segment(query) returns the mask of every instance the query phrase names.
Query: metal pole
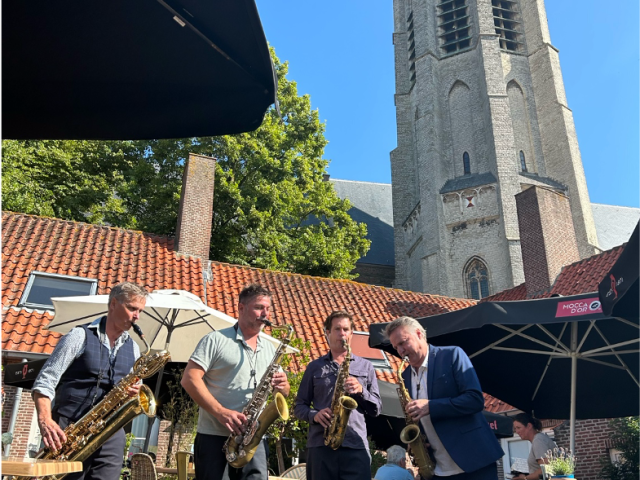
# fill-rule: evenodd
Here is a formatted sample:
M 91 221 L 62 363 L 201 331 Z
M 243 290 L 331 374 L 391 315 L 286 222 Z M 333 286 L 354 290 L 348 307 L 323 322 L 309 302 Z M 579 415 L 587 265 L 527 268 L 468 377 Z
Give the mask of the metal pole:
M 572 322 L 571 329 L 571 387 L 570 410 L 570 449 L 573 454 L 575 454 L 575 433 L 576 411 L 576 401 L 577 379 L 577 345 L 578 327 L 577 322 Z

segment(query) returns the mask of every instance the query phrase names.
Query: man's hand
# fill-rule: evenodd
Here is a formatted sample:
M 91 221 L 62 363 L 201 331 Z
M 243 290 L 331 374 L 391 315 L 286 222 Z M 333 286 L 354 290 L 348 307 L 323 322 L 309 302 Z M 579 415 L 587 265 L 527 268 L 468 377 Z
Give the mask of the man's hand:
M 38 424 L 45 446 L 50 448 L 53 450 L 59 450 L 64 442 L 66 442 L 66 437 L 63 431 L 58 424 L 50 418 L 38 418 Z
M 290 389 L 290 385 L 286 373 L 282 372 L 275 372 L 272 378 L 271 385 L 273 388 L 274 392 L 279 392 L 285 396 L 288 396 Z
M 244 432 L 246 428 L 247 420 L 246 416 L 240 412 L 235 411 L 224 408 L 222 410 L 219 414 L 215 415 L 216 419 L 221 423 L 231 432 L 236 435 L 240 435 Z
M 416 399 L 418 400 L 413 400 L 407 404 L 406 411 L 411 417 L 415 421 L 429 414 L 429 399 Z
M 127 388 L 127 395 L 130 397 L 134 397 L 138 395 L 141 388 L 142 383 L 138 383 L 133 385 L 132 385 Z
M 330 426 L 332 417 L 333 417 L 332 412 L 330 408 L 324 408 L 315 415 L 313 421 L 321 425 L 326 428 Z
M 350 395 L 361 394 L 363 390 L 362 386 L 358 380 L 354 377 L 350 376 L 345 380 L 344 386 L 345 392 Z

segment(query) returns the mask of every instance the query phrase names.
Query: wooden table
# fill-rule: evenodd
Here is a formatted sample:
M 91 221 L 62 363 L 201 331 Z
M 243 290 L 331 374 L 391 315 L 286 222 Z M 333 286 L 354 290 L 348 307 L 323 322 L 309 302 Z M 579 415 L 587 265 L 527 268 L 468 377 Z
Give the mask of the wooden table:
M 41 460 L 33 459 L 28 459 L 13 457 L 2 457 L 1 466 L 3 475 L 8 475 L 31 476 L 36 477 L 66 473 L 81 472 L 83 468 L 82 462 L 76 461 Z

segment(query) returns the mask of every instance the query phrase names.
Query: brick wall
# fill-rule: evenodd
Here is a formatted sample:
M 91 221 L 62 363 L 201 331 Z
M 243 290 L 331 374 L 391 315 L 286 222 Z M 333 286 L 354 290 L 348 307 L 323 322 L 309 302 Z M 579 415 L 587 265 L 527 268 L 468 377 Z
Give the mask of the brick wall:
M 609 436 L 613 431 L 609 426 L 610 419 L 590 419 L 576 421 L 576 450 L 577 464 L 575 473 L 575 477 L 580 480 L 598 480 L 601 467 L 600 460 L 607 458 L 609 454 L 607 446 Z M 570 429 L 569 422 L 565 422 L 554 430 L 556 445 L 569 449 L 570 444 Z
M 537 186 L 533 186 L 516 195 L 522 256 L 527 292 L 530 295 L 550 287 L 563 266 L 580 260 L 568 197 L 552 189 Z
M 177 242 L 176 250 L 181 253 L 197 256 L 205 259 L 209 258 L 210 241 L 212 220 L 215 170 L 216 159 L 204 156 L 189 154 L 184 171 L 176 234 Z
M 360 263 L 356 263 L 356 268 L 351 272 L 359 275 L 355 281 L 362 283 L 373 285 L 388 287 L 390 288 L 394 286 L 395 274 L 395 266 L 391 265 L 380 265 Z

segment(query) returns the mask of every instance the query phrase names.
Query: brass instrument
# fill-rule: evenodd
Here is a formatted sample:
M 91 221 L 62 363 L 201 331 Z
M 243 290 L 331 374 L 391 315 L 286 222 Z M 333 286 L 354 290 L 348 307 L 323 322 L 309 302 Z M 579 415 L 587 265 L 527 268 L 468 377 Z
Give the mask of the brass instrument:
M 271 424 L 280 417 L 286 422 L 289 418 L 289 410 L 284 396 L 279 391 L 275 394 L 272 402 L 265 408 L 266 403 L 272 390 L 271 382 L 273 376 L 277 371 L 284 357 L 286 346 L 292 341 L 294 330 L 291 325 L 273 327 L 273 330 L 287 329 L 288 333 L 283 338 L 271 362 L 257 386 L 251 399 L 242 412 L 247 418 L 247 428 L 242 435 L 230 435 L 224 445 L 225 456 L 229 464 L 235 468 L 241 468 L 251 461 L 262 438 Z
M 349 370 L 351 355 L 351 349 L 346 339 L 343 339 L 343 346 L 348 351 L 338 373 L 331 405 L 332 419 L 330 426 L 326 428 L 324 433 L 325 445 L 330 447 L 335 450 L 339 448 L 343 442 L 350 414 L 353 409 L 357 408 L 357 401 L 349 396 L 344 395 L 344 384 L 349 375 Z
M 133 367 L 132 371 L 124 377 L 106 394 L 102 400 L 98 403 L 78 421 L 67 426 L 64 431 L 66 439 L 61 448 L 55 451 L 49 448 L 44 448 L 36 458 L 44 460 L 84 461 L 117 431 L 127 424 L 136 416 L 142 413 L 150 417 L 155 417 L 157 404 L 153 393 L 148 386 L 142 384 L 138 395 L 132 397 L 128 396 L 127 389 L 131 386 L 137 384 L 140 379 L 148 378 L 161 369 L 170 359 L 170 353 L 164 350 L 150 355 L 150 349 L 139 327 L 134 324 L 134 329 L 143 341 L 147 348 L 145 354 L 138 358 Z M 64 474 L 42 477 L 48 480 L 59 480 L 68 474 Z M 14 477 L 13 480 L 30 480 L 31 477 Z
M 420 474 L 426 480 L 431 479 L 434 475 L 435 465 L 426 448 L 422 434 L 417 421 L 413 420 L 411 416 L 406 411 L 406 406 L 411 400 L 409 393 L 405 386 L 402 376 L 402 372 L 404 368 L 404 364 L 409 360 L 405 355 L 397 371 L 397 375 L 399 380 L 397 391 L 403 412 L 405 412 L 405 419 L 407 426 L 401 431 L 400 438 L 403 443 L 410 445 L 411 451 L 412 452 Z

